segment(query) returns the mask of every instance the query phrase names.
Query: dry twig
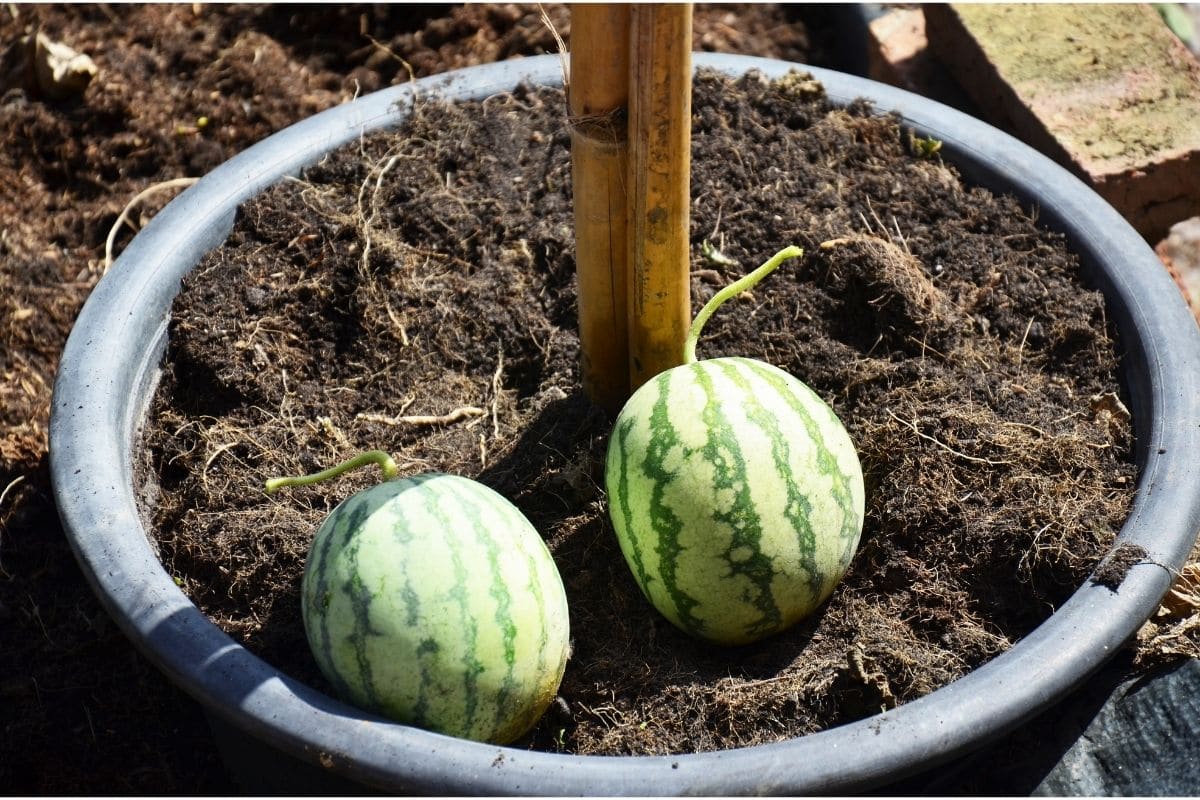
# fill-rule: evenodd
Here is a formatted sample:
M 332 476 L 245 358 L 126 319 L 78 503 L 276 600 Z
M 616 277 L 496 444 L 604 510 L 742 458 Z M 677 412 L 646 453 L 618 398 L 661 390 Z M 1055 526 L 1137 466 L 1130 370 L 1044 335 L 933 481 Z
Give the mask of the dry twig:
M 885 410 L 893 419 L 912 430 L 918 437 L 924 439 L 949 452 L 956 456 L 975 463 L 982 463 L 994 466 L 1015 463 L 1010 461 L 1000 461 L 972 456 L 956 450 L 932 436 L 923 433 L 917 428 L 916 424 L 902 419 L 889 409 Z
M 484 409 L 472 406 L 462 406 L 442 415 L 414 415 L 393 417 L 381 414 L 369 413 L 359 413 L 356 418 L 373 422 L 378 422 L 389 425 L 403 425 L 426 426 L 447 425 L 465 419 L 483 416 L 487 413 Z
M 110 230 L 105 243 L 104 273 L 106 273 L 114 260 L 113 249 L 116 236 L 121 226 L 129 222 L 129 215 L 136 206 L 148 197 L 159 192 L 174 188 L 189 187 L 197 182 L 199 178 L 189 177 L 173 179 L 152 185 L 138 193 L 125 207 Z

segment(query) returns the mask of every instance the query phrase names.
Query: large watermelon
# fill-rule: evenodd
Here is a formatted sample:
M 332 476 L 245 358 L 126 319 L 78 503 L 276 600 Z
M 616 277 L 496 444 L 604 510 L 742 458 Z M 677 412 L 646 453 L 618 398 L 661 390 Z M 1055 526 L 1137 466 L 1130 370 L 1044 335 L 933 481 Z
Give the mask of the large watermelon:
M 556 695 L 569 651 L 568 610 L 562 582 L 546 545 L 526 518 L 502 496 L 477 482 L 451 475 L 427 474 L 378 484 L 347 499 L 330 514 L 313 539 L 302 583 L 303 617 L 309 643 L 321 671 L 344 697 L 355 704 L 417 726 L 460 737 L 498 743 L 511 742 L 530 729 Z
M 695 361 L 694 346 L 703 323 L 720 302 L 764 276 L 782 260 L 783 253 L 718 296 L 697 317 L 686 350 L 688 363 L 659 374 L 637 390 L 619 413 L 607 450 L 606 479 L 610 516 L 624 555 L 644 594 L 663 615 L 685 632 L 722 644 L 743 644 L 777 633 L 809 614 L 827 598 L 848 567 L 860 538 L 864 512 L 864 490 L 861 468 L 853 443 L 837 416 L 807 385 L 781 369 L 757 360 L 733 357 Z

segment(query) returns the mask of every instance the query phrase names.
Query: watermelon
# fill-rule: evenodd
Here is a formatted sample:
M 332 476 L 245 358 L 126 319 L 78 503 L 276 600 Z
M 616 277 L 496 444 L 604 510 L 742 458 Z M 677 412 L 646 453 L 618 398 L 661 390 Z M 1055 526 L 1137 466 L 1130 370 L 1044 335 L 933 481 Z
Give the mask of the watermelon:
M 335 508 L 316 532 L 302 580 L 302 611 L 307 638 L 318 666 L 337 691 L 353 704 L 412 725 L 463 738 L 502 744 L 517 739 L 533 726 L 556 695 L 569 651 L 568 609 L 563 584 L 546 545 L 527 519 L 507 500 L 482 484 L 454 475 L 426 474 L 384 482 L 353 495 Z
M 617 417 L 608 447 L 605 474 L 610 516 L 622 552 L 645 597 L 670 621 L 688 634 L 719 644 L 746 644 L 782 631 L 810 614 L 828 597 L 848 568 L 861 536 L 865 498 L 861 466 L 851 438 L 832 409 L 808 386 L 785 371 L 758 360 L 733 356 L 696 361 L 693 352 L 700 328 L 720 302 L 748 287 L 779 264 L 773 260 L 717 295 L 697 317 L 685 349 L 685 364 L 657 375 L 634 392 Z

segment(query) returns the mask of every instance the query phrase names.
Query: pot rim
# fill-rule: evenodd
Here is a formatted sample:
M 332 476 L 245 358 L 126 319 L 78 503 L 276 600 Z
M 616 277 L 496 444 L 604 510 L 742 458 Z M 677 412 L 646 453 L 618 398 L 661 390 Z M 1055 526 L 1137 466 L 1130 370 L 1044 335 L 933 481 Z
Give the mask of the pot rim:
M 973 750 L 1064 697 L 1118 649 L 1154 611 L 1200 528 L 1200 427 L 1200 331 L 1154 252 L 1107 203 L 1066 170 L 1012 137 L 934 101 L 866 79 L 783 61 L 746 56 L 695 53 L 694 66 L 737 76 L 753 69 L 772 79 L 798 68 L 814 75 L 839 106 L 865 96 L 880 110 L 898 112 L 905 127 L 943 142 L 943 155 L 972 183 L 1012 194 L 1068 239 L 1090 281 L 1104 293 L 1121 336 L 1122 367 L 1135 421 L 1139 473 L 1137 497 L 1118 539 L 1149 551 L 1115 591 L 1089 580 L 1037 629 L 1004 654 L 926 697 L 869 718 L 784 742 L 723 751 L 669 756 L 581 756 L 529 751 L 456 739 L 373 717 L 304 685 L 256 657 L 219 629 L 184 595 L 157 559 L 135 498 L 132 452 L 165 346 L 167 317 L 182 276 L 227 236 L 240 203 L 363 133 L 400 124 L 416 97 L 480 98 L 509 90 L 521 82 L 561 86 L 562 68 L 558 56 L 540 56 L 462 69 L 375 92 L 299 122 L 234 156 L 171 202 L 129 245 L 85 303 L 62 355 L 53 398 L 49 451 L 54 492 L 64 529 L 89 583 L 122 630 L 152 662 L 214 714 L 293 756 L 383 790 L 478 794 L 783 794 L 853 792 L 884 784 Z

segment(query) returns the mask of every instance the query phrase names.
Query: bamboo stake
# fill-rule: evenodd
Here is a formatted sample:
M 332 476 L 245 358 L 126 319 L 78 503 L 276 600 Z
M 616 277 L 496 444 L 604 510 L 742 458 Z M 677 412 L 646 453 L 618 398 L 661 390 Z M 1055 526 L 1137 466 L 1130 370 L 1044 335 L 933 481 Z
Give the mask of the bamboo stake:
M 626 201 L 629 6 L 618 4 L 581 4 L 572 6 L 569 103 L 572 139 L 573 199 L 575 211 L 579 322 L 584 392 L 595 402 L 615 413 L 629 396 L 627 317 L 627 246 Z
M 683 363 L 684 342 L 690 321 L 689 252 L 689 205 L 692 9 L 690 4 L 635 4 L 631 9 L 631 31 L 629 121 L 629 315 L 630 383 L 633 390 L 658 373 Z

